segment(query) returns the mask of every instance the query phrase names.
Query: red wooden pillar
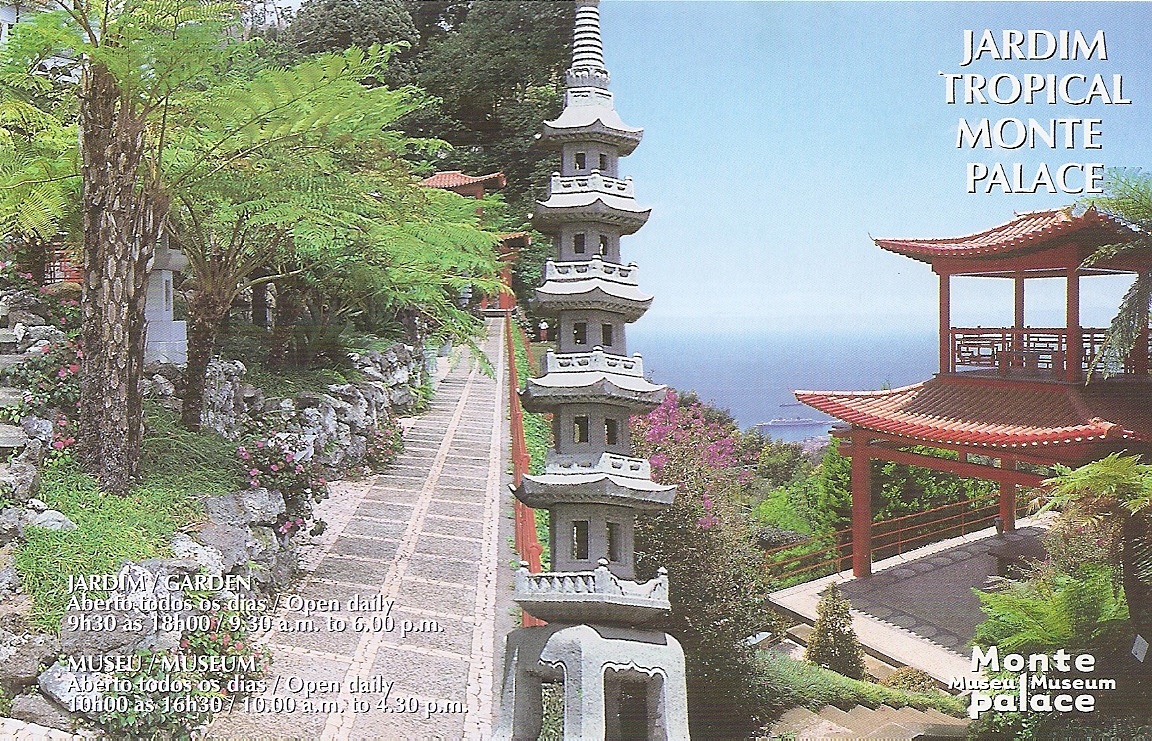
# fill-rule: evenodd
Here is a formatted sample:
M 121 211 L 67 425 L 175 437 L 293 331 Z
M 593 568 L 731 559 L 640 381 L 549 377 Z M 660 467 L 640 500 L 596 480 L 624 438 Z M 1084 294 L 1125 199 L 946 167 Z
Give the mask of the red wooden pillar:
M 1067 325 L 1066 380 L 1073 381 L 1080 381 L 1083 350 L 1083 344 L 1080 323 L 1079 279 L 1077 270 L 1075 266 L 1067 268 L 1067 294 L 1066 311 Z
M 999 515 L 1005 531 L 1012 531 L 1016 530 L 1015 520 L 1017 483 L 1001 480 L 999 496 Z M 1009 458 L 1001 458 L 1000 467 L 1006 470 L 1016 470 L 1016 464 L 1014 460 Z
M 953 372 L 952 361 L 950 314 L 950 275 L 942 272 L 939 277 L 940 284 L 939 293 L 939 373 L 945 373 Z
M 850 434 L 852 454 L 850 463 L 851 468 L 852 518 L 852 541 L 853 573 L 855 577 L 865 577 L 871 575 L 871 534 L 872 516 L 871 501 L 870 450 L 868 444 L 868 432 L 861 430 L 853 430 Z
M 1020 352 L 1024 350 L 1023 333 L 1025 317 L 1024 294 L 1024 277 L 1022 273 L 1017 273 L 1014 278 L 1014 330 L 1012 344 L 1015 359 L 1020 362 L 1021 357 Z

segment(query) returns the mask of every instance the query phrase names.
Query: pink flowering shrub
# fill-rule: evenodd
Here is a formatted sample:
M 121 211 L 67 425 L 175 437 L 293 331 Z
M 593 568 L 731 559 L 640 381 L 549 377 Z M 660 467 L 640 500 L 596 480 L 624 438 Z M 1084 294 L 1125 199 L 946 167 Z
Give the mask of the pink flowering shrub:
M 632 440 L 636 455 L 648 456 L 656 482 L 677 485 L 680 490 L 680 498 L 689 500 L 699 512 L 697 524 L 706 530 L 719 523 L 721 516 L 715 500 L 719 498 L 731 501 L 741 486 L 751 479 L 755 456 L 744 443 L 742 434 L 731 424 L 710 419 L 710 410 L 700 403 L 682 404 L 674 391 L 669 391 L 661 405 L 648 415 L 632 417 Z
M 51 419 L 56 413 L 75 415 L 80 395 L 78 376 L 81 368 L 82 352 L 74 340 L 64 344 L 44 346 L 40 352 L 27 355 L 22 363 L 4 370 L 0 375 L 5 383 L 26 390 L 20 414 L 31 413 Z
M 46 461 L 65 460 L 70 459 L 76 440 L 77 431 L 74 420 L 60 413 L 55 420 L 53 431 L 53 440 L 45 455 Z
M 237 447 L 238 462 L 249 485 L 253 488 L 261 487 L 279 491 L 284 496 L 287 512 L 279 526 L 284 529 L 279 534 L 286 537 L 301 529 L 311 516 L 313 503 L 321 501 L 328 496 L 327 483 L 321 474 L 319 466 L 304 452 L 307 448 L 303 441 L 296 436 L 287 434 L 278 434 Z
M 768 591 L 763 554 L 754 547 L 750 523 L 738 503 L 752 470 L 759 444 L 752 445 L 721 412 L 697 403 L 685 403 L 671 390 L 661 405 L 650 414 L 632 418 L 630 429 L 634 455 L 648 457 L 656 481 L 678 487 L 672 506 L 636 523 L 637 569 L 641 578 L 651 578 L 660 566 L 668 568 L 672 613 L 658 627 L 675 635 L 684 647 L 689 670 L 688 685 L 692 735 L 701 739 L 753 735 L 766 719 L 770 690 L 760 678 L 754 650 L 743 643 L 748 636 L 782 630 L 780 619 L 764 606 Z
M 401 427 L 395 420 L 391 419 L 375 428 L 370 428 L 367 442 L 365 462 L 372 471 L 379 472 L 391 465 L 404 450 Z

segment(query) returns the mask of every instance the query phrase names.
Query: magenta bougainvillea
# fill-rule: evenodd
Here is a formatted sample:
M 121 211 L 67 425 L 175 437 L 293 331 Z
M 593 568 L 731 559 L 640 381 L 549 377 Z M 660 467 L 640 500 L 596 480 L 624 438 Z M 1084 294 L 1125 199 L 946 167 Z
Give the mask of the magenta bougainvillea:
M 734 489 L 748 482 L 752 476 L 751 468 L 755 462 L 754 452 L 746 451 L 741 434 L 732 424 L 710 419 L 709 410 L 699 403 L 683 404 L 674 391 L 669 391 L 661 405 L 649 414 L 632 418 L 632 438 L 636 454 L 648 456 L 654 479 L 660 483 L 678 485 L 682 497 L 690 498 L 701 513 L 696 522 L 705 530 L 719 524 L 721 517 L 716 502 L 717 497 L 729 500 Z

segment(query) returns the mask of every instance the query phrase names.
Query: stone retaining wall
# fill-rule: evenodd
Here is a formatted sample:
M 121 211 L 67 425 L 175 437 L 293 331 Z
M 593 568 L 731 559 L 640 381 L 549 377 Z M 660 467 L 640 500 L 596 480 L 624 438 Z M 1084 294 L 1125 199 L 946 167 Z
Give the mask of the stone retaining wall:
M 371 430 L 401 414 L 414 412 L 420 398 L 420 388 L 426 381 L 426 360 L 410 347 L 397 342 L 382 352 L 373 350 L 349 356 L 361 379 L 350 383 L 329 385 L 324 393 L 302 392 L 290 397 L 266 396 L 262 390 L 244 380 L 247 370 L 242 362 L 213 359 L 207 369 L 203 425 L 230 439 L 235 439 L 246 432 L 264 426 L 299 435 L 314 453 L 316 460 L 330 471 L 354 468 L 364 464 L 366 448 Z M 177 366 L 157 364 L 146 369 L 145 396 L 167 403 L 175 403 L 182 383 L 181 371 Z

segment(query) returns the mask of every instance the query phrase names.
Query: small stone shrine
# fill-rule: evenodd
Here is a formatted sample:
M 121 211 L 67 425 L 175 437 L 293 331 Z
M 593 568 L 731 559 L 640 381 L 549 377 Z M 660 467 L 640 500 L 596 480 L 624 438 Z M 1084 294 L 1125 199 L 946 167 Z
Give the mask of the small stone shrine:
M 178 250 L 170 249 L 166 238 L 157 248 L 153 264 L 147 280 L 145 303 L 146 330 L 145 335 L 145 362 L 162 362 L 182 365 L 187 362 L 187 338 L 186 321 L 174 321 L 173 306 L 173 273 L 182 271 L 188 264 L 188 258 Z
M 536 739 L 542 725 L 542 683 L 560 683 L 564 691 L 564 739 L 624 738 L 685 739 L 689 736 L 683 650 L 674 637 L 642 626 L 670 609 L 666 571 L 644 583 L 635 582 L 633 530 L 637 514 L 669 507 L 676 489 L 652 482 L 648 460 L 630 457 L 629 416 L 653 410 L 662 401 L 666 387 L 645 380 L 641 355 L 626 355 L 625 325 L 638 320 L 653 300 L 638 289 L 636 264 L 621 264 L 620 237 L 636 232 L 650 215 L 635 203 L 631 178 L 618 178 L 618 159 L 636 149 L 643 130 L 625 125 L 615 111 L 600 38 L 598 0 L 578 0 L 572 66 L 568 71 L 565 107 L 558 119 L 545 123 L 540 144 L 561 151 L 561 172 L 552 176 L 548 200 L 537 204 L 535 228 L 553 238 L 558 260 L 547 262 L 543 285 L 536 290 L 535 308 L 557 330 L 558 352 L 547 352 L 543 376 L 530 380 L 521 395 L 526 410 L 553 414 L 554 450 L 549 451 L 544 475 L 526 476 L 515 496 L 529 507 L 549 509 L 552 573 L 531 574 L 523 563 L 517 575 L 514 599 L 525 611 L 549 624 L 515 630 L 507 637 L 498 738 Z

